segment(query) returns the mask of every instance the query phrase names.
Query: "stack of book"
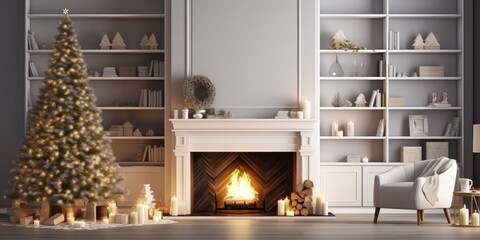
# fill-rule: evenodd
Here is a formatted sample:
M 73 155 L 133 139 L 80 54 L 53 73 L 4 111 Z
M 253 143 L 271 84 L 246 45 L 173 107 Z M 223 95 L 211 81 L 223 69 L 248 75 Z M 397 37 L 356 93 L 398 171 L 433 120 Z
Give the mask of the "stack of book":
M 165 75 L 164 68 L 165 70 L 165 65 L 163 61 L 157 60 L 152 60 L 150 64 L 149 75 L 151 77 L 164 77 Z
M 115 67 L 104 67 L 103 72 L 103 77 L 118 77 L 118 75 L 117 75 Z
M 112 125 L 109 130 L 109 132 L 108 130 L 110 136 L 123 136 L 123 127 L 120 125 Z
M 27 37 L 28 43 L 28 48 L 32 50 L 37 50 L 39 49 L 38 44 L 36 41 L 34 34 L 34 32 L 30 30 L 28 30 L 28 39 Z
M 39 74 L 34 62 L 33 61 L 29 61 L 29 75 L 32 77 L 39 77 Z
M 145 89 L 141 89 L 141 92 L 139 102 L 139 107 L 162 107 L 163 102 L 162 101 L 163 97 L 162 96 L 162 91 L 160 90 L 157 91 Z
M 400 48 L 400 41 L 399 32 L 390 31 L 389 34 L 389 50 L 399 50 Z
M 149 71 L 149 67 L 147 66 L 137 66 L 137 73 L 138 77 L 148 77 Z
M 164 146 L 148 145 L 145 148 L 143 155 L 142 161 L 145 162 L 164 162 L 164 155 L 165 149 L 164 151 Z
M 372 91 L 371 99 L 369 103 L 369 107 L 381 107 L 382 105 L 382 95 L 379 90 L 380 89 L 376 89 Z

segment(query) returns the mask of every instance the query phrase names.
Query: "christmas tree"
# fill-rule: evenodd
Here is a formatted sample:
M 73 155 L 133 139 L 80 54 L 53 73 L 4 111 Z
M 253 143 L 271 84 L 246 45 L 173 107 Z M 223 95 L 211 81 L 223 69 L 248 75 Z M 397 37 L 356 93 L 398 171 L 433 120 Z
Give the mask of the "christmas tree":
M 102 119 L 99 110 L 95 108 L 96 97 L 88 83 L 87 69 L 67 10 L 64 10 L 64 16 L 59 24 L 52 55 L 40 91 L 39 98 L 30 114 L 30 123 L 18 160 L 14 161 L 12 172 L 13 177 L 10 183 L 10 188 L 6 193 L 7 197 L 25 202 L 42 201 L 47 200 L 52 203 L 63 204 L 72 204 L 77 200 L 85 200 L 91 202 L 107 201 L 116 200 L 126 192 L 117 185 L 122 179 L 118 173 L 118 168 L 108 140 L 101 124 Z

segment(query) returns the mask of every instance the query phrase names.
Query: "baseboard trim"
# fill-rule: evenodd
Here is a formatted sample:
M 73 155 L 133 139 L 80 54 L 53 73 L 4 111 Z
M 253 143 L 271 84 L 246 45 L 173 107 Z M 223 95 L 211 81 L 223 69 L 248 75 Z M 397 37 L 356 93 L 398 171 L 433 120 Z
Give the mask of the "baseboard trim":
M 375 208 L 373 207 L 331 207 L 330 206 L 329 211 L 335 214 L 372 214 L 372 216 L 375 212 Z M 380 213 L 397 214 L 416 214 L 417 212 L 416 210 L 396 209 L 394 209 L 382 208 Z M 430 210 L 426 210 L 427 213 L 434 213 L 443 214 L 443 210 L 441 209 L 432 209 Z

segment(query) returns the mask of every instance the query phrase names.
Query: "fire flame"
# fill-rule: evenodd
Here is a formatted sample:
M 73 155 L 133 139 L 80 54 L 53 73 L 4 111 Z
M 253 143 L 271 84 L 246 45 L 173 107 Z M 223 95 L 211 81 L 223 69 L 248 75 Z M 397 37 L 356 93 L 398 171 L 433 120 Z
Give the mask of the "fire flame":
M 251 184 L 251 181 L 248 174 L 245 171 L 240 177 L 240 170 L 237 169 L 231 174 L 230 183 L 227 187 L 228 192 L 226 197 L 227 199 L 236 200 L 246 200 L 244 201 L 256 200 L 258 194 L 255 190 Z

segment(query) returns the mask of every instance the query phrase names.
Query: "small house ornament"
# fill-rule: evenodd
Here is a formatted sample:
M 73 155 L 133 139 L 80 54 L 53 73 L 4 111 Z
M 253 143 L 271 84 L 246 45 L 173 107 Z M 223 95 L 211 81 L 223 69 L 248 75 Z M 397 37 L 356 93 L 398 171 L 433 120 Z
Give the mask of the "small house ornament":
M 134 126 L 128 121 L 127 121 L 122 125 L 123 129 L 123 135 L 126 136 L 132 136 L 133 134 L 133 130 Z
M 436 50 L 440 49 L 440 44 L 435 36 L 432 32 L 430 32 L 425 39 L 425 49 Z
M 425 45 L 424 42 L 423 38 L 422 38 L 421 34 L 418 34 L 414 40 L 413 45 L 412 43 L 412 47 L 416 50 L 423 50 Z
M 133 136 L 142 136 L 142 135 L 141 131 L 137 128 L 133 133 Z

